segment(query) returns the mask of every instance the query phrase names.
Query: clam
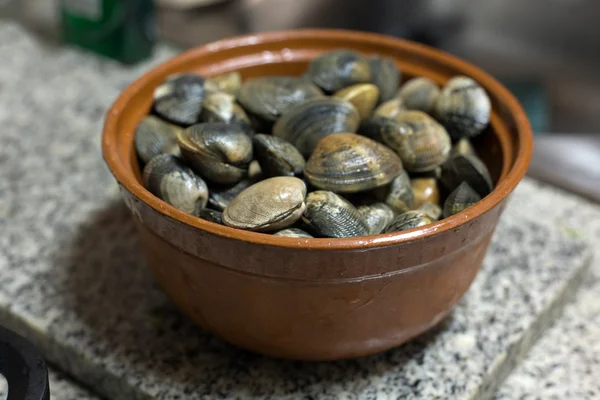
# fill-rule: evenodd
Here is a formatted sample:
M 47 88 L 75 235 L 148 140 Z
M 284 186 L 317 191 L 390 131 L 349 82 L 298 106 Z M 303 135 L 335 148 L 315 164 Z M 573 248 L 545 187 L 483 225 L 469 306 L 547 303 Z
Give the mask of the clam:
M 351 85 L 359 83 L 369 83 L 371 80 L 371 72 L 369 62 L 360 54 L 351 50 L 341 49 L 327 52 L 313 59 L 310 64 L 308 69 L 308 73 L 314 83 L 324 90 L 328 92 L 332 93 Z
M 436 117 L 446 128 L 453 139 L 457 140 L 464 137 L 474 137 L 483 131 L 488 125 L 490 121 L 491 106 L 491 102 L 485 90 L 474 80 L 465 76 L 458 76 L 449 80 L 442 90 L 436 101 L 435 110 Z
M 257 160 L 253 160 L 249 165 L 248 170 L 248 178 L 252 180 L 257 180 L 255 181 L 261 180 L 264 176 L 264 174 L 260 165 L 258 161 Z
M 167 203 L 189 214 L 196 215 L 206 206 L 208 197 L 208 189 L 206 183 L 188 167 L 183 164 L 180 159 L 170 154 L 160 154 L 148 162 L 143 170 L 143 183 L 146 189 Z
M 183 126 L 188 126 L 197 123 L 199 120 L 205 95 L 205 78 L 195 74 L 185 73 L 170 75 L 164 82 L 157 86 L 154 92 L 154 111 L 161 117 L 173 123 Z
M 387 233 L 411 229 L 416 228 L 427 225 L 432 223 L 432 221 L 423 211 L 417 210 L 412 210 L 401 214 L 395 217 L 389 225 L 384 229 L 383 233 Z
M 417 210 L 420 211 L 424 212 L 432 221 L 437 221 L 442 215 L 442 210 L 440 206 L 436 203 L 432 203 L 431 201 L 426 201 L 418 207 Z
M 442 172 L 440 181 L 445 188 L 450 192 L 454 191 L 463 181 L 467 182 L 471 188 L 475 190 L 482 198 L 489 194 L 493 188 L 492 179 L 486 166 L 477 156 L 469 154 L 460 154 L 451 158 L 442 165 Z
M 403 213 L 414 208 L 414 194 L 411 185 L 410 179 L 406 171 L 403 171 L 400 175 L 393 180 L 386 193 L 384 201 L 395 213 Z
M 366 236 L 369 234 L 369 228 L 364 221 L 363 217 L 359 211 L 349 202 L 340 196 L 330 191 L 319 190 L 309 193 L 306 199 L 306 209 L 302 217 L 303 221 L 312 227 L 319 235 L 336 238 Z
M 403 84 L 398 91 L 398 98 L 402 99 L 406 108 L 410 110 L 419 110 L 431 114 L 434 109 L 436 101 L 440 93 L 440 88 L 435 82 L 428 78 L 422 77 L 414 77 Z
M 136 153 L 144 163 L 148 163 L 151 159 L 160 154 L 171 154 L 176 156 L 180 156 L 180 150 L 177 144 L 176 135 L 182 128 L 166 122 L 155 116 L 150 115 L 145 117 L 137 126 L 135 136 L 135 145 Z
M 281 138 L 269 135 L 261 134 L 256 134 L 253 139 L 255 157 L 259 162 L 263 171 L 269 176 L 293 176 L 302 174 L 305 164 L 305 160 L 301 153 L 290 143 Z
M 211 92 L 206 94 L 201 115 L 203 122 L 221 122 L 231 124 L 237 124 L 243 128 L 248 134 L 252 134 L 251 122 L 242 107 L 236 103 L 234 96 L 223 92 Z
M 394 61 L 390 58 L 377 56 L 369 58 L 368 62 L 369 62 L 371 73 L 371 80 L 379 89 L 379 102 L 387 101 L 391 99 L 395 96 L 401 77 L 401 73 Z
M 410 172 L 423 172 L 433 170 L 448 159 L 451 149 L 451 139 L 444 127 L 427 114 L 421 111 L 408 111 L 399 115 L 396 119 L 410 129 L 409 134 L 383 136 L 384 143 L 396 151 L 402 160 L 404 167 Z
M 380 104 L 373 112 L 373 116 L 376 117 L 396 118 L 396 117 L 407 110 L 402 99 L 400 98 L 393 98 Z
M 468 182 L 462 182 L 453 192 L 449 194 L 444 203 L 443 212 L 443 217 L 447 218 L 462 211 L 478 202 L 482 199 L 475 190 L 469 186 Z
M 233 199 L 243 191 L 257 182 L 257 179 L 246 178 L 231 186 L 212 186 L 209 195 L 208 203 L 213 208 L 220 211 L 224 210 L 229 205 Z
M 259 182 L 247 188 L 233 199 L 223 212 L 223 221 L 225 225 L 235 228 L 262 232 L 275 231 L 288 227 L 300 219 L 305 209 L 306 186 L 302 180 L 294 177 L 274 177 Z
M 298 228 L 288 228 L 282 230 L 275 233 L 274 236 L 279 236 L 297 238 L 313 238 L 313 236 L 306 232 Z
M 207 208 L 203 208 L 198 214 L 198 218 L 199 217 L 208 221 L 212 222 L 223 225 L 222 218 L 222 212 L 220 211 L 215 210 Z
M 244 108 L 264 120 L 272 122 L 276 121 L 281 115 L 294 106 L 310 99 L 323 97 L 322 91 L 312 83 L 293 76 L 266 76 L 264 77 L 252 78 L 245 81 L 240 90 L 238 100 Z
M 437 179 L 433 178 L 415 178 L 410 181 L 415 200 L 414 207 L 420 207 L 424 203 L 428 201 L 439 205 L 440 198 L 439 187 L 438 189 Z
M 402 140 L 403 136 L 408 135 L 412 133 L 409 126 L 394 119 L 381 116 L 374 116 L 361 122 L 358 132 L 363 135 L 381 143 L 385 144 L 389 147 L 394 148 Z
M 252 140 L 243 130 L 240 126 L 221 123 L 201 123 L 192 126 L 180 132 L 177 136 L 177 140 L 183 155 L 190 164 L 200 175 L 213 182 L 223 184 L 232 184 L 240 180 L 247 175 L 248 164 L 252 161 L 253 155 Z
M 340 133 L 327 136 L 320 141 L 306 164 L 304 174 L 309 183 L 317 188 L 340 193 L 349 193 L 369 190 L 389 183 L 403 172 L 401 160 L 392 150 L 381 144 L 364 136 L 351 133 Z
M 365 224 L 368 226 L 370 235 L 376 235 L 382 232 L 385 227 L 394 219 L 394 211 L 389 206 L 384 203 L 373 203 L 375 204 L 360 206 L 357 210 L 363 217 Z
M 205 83 L 205 87 L 207 91 L 212 92 L 223 92 L 235 96 L 238 94 L 242 85 L 242 78 L 240 72 L 231 72 L 222 74 L 206 79 Z
M 355 133 L 361 121 L 357 110 L 350 102 L 336 98 L 320 98 L 308 100 L 295 106 L 286 112 L 273 126 L 273 135 L 282 138 L 291 143 L 306 157 L 310 156 L 317 143 L 324 137 L 334 133 L 347 132 Z
M 348 101 L 354 105 L 358 112 L 361 120 L 370 116 L 378 100 L 379 95 L 379 91 L 378 87 L 372 84 L 356 84 L 342 89 L 336 92 L 333 97 L 342 99 Z
M 467 138 L 462 138 L 456 142 L 452 148 L 450 157 L 452 157 L 459 154 L 463 154 L 476 155 L 476 153 L 469 139 Z

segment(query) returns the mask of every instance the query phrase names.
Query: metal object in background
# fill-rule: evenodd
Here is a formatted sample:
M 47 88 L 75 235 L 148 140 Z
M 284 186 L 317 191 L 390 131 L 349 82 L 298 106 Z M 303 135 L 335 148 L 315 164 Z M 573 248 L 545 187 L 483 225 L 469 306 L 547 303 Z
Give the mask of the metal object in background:
M 29 342 L 24 338 L 11 331 L 4 328 L 0 327 L 0 374 L 4 376 L 8 383 L 8 395 L 7 400 L 50 400 L 50 395 L 49 384 L 47 367 L 45 361 L 37 349 Z
M 585 197 L 596 202 L 600 202 L 600 134 L 554 134 L 535 137 L 534 153 L 527 175 L 531 177 Z

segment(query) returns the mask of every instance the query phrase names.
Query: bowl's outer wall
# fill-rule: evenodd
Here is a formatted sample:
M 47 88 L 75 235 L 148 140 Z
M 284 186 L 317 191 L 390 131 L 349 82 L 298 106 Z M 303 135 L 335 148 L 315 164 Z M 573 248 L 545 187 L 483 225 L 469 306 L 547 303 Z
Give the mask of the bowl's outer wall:
M 516 101 L 491 78 L 478 70 L 435 51 L 400 40 L 369 34 L 334 31 L 300 31 L 248 36 L 211 44 L 179 56 L 145 75 L 127 89 L 108 114 L 103 141 L 104 157 L 120 185 L 125 202 L 133 214 L 146 257 L 160 284 L 178 306 L 198 324 L 234 344 L 263 354 L 296 359 L 329 360 L 370 354 L 396 346 L 438 323 L 465 293 L 481 265 L 494 230 L 510 193 L 525 173 L 532 151 L 530 126 Z M 245 78 L 270 74 L 302 74 L 306 69 L 307 63 L 319 53 L 343 47 L 367 53 L 376 53 L 393 58 L 404 73 L 404 79 L 417 75 L 428 76 L 441 84 L 458 73 L 473 76 L 486 88 L 493 102 L 492 129 L 494 135 L 480 143 L 479 149 L 498 182 L 497 188 L 480 203 L 451 218 L 420 230 L 369 238 L 314 240 L 282 238 L 233 230 L 194 218 L 149 195 L 139 182 L 139 170 L 133 147 L 133 135 L 136 125 L 150 109 L 153 89 L 170 73 L 194 70 L 206 76 L 239 69 Z

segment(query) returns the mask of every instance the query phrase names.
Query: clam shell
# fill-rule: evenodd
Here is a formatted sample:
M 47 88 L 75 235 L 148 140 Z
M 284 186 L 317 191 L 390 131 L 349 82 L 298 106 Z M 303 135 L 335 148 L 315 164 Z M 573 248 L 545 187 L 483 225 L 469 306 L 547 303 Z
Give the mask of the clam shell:
M 238 94 L 242 85 L 242 78 L 240 72 L 230 72 L 211 77 L 205 80 L 205 89 L 210 92 L 223 92 L 235 96 Z
M 363 217 L 364 221 L 368 227 L 370 235 L 376 235 L 382 232 L 385 227 L 394 219 L 394 212 L 390 207 L 383 203 L 374 203 L 376 204 L 362 206 L 358 207 L 358 211 Z
M 379 95 L 379 91 L 378 87 L 372 84 L 356 84 L 337 91 L 333 96 L 333 97 L 342 99 L 348 101 L 354 105 L 358 112 L 361 120 L 369 117 L 373 111 L 378 100 Z
M 260 165 L 258 161 L 257 160 L 253 160 L 249 165 L 248 170 L 248 178 L 256 181 L 260 180 L 264 178 L 264 174 Z
M 458 76 L 449 80 L 442 90 L 436 101 L 435 110 L 436 117 L 446 128 L 453 139 L 457 140 L 464 137 L 474 137 L 483 131 L 488 125 L 490 121 L 491 106 L 491 102 L 486 92 L 477 82 L 470 78 L 465 76 Z
M 408 110 L 417 110 L 425 112 L 429 114 L 433 112 L 437 99 L 440 93 L 440 88 L 435 82 L 428 78 L 424 77 L 414 77 L 403 84 L 398 91 L 398 98 L 402 99 L 403 103 Z
M 379 89 L 379 97 L 378 102 L 383 102 L 392 99 L 395 95 L 399 85 L 401 77 L 401 73 L 393 59 L 386 57 L 378 57 L 372 57 L 368 60 L 371 72 L 371 80 Z
M 313 236 L 306 232 L 300 229 L 296 228 L 289 228 L 281 230 L 275 233 L 274 236 L 279 236 L 297 238 L 313 238 Z
M 401 214 L 395 217 L 389 225 L 385 228 L 383 233 L 387 233 L 411 229 L 421 227 L 432 223 L 431 219 L 422 211 L 416 210 L 412 210 Z
M 319 190 L 314 192 L 309 193 L 306 199 L 306 209 L 302 218 L 304 222 L 311 226 L 318 234 L 326 237 L 341 238 L 348 237 L 367 236 L 369 233 L 369 229 L 358 210 L 349 201 L 332 192 Z
M 457 155 L 462 154 L 476 155 L 476 153 L 469 139 L 467 138 L 463 138 L 456 142 L 452 149 L 450 156 L 451 157 L 453 157 Z
M 401 160 L 392 150 L 377 142 L 363 136 L 351 133 L 341 133 L 328 136 L 320 141 L 305 166 L 305 176 L 310 183 L 317 188 L 333 191 L 339 193 L 348 193 L 364 191 L 388 184 L 403 171 Z
M 393 98 L 380 104 L 373 112 L 373 117 L 384 117 L 394 119 L 399 115 L 407 110 L 402 99 L 400 98 Z
M 223 212 L 223 221 L 225 225 L 236 228 L 262 232 L 275 231 L 288 227 L 300 219 L 305 209 L 306 186 L 302 180 L 294 177 L 274 177 L 259 182 L 246 189 L 233 199 Z
M 180 159 L 170 154 L 162 154 L 155 157 L 146 164 L 143 171 L 143 183 L 145 188 L 158 197 L 167 203 L 189 214 L 196 215 L 206 206 L 208 197 L 208 189 L 206 183 L 189 168 L 182 163 Z
M 232 95 L 222 92 L 211 92 L 206 94 L 201 115 L 203 122 L 221 122 L 229 124 L 237 124 L 248 134 L 252 134 L 253 131 L 250 120 L 241 106 L 236 103 L 235 99 Z
M 493 189 L 492 179 L 486 166 L 479 158 L 474 155 L 468 154 L 460 154 L 451 158 L 447 162 L 442 165 L 442 172 L 440 181 L 445 188 L 450 192 L 454 191 L 463 181 L 468 183 L 470 187 L 478 193 L 482 198 L 488 195 Z
M 389 187 L 387 194 L 385 197 L 385 202 L 395 213 L 403 213 L 414 208 L 414 194 L 411 185 L 409 176 L 405 170 L 399 176 L 394 179 Z
M 413 206 L 417 208 L 426 202 L 431 202 L 439 205 L 440 199 L 440 194 L 436 178 L 415 178 L 417 179 L 412 179 L 410 183 L 414 194 L 414 198 L 415 200 Z
M 154 90 L 154 111 L 163 118 L 175 124 L 183 126 L 189 126 L 199 121 L 201 111 L 205 94 L 204 84 L 205 78 L 196 74 L 186 73 L 172 74 Z
M 223 225 L 222 216 L 222 212 L 220 211 L 215 210 L 207 208 L 203 208 L 198 214 L 198 218 L 199 217 L 208 221 L 219 224 Z
M 238 99 L 244 108 L 264 120 L 272 122 L 276 121 L 281 115 L 294 106 L 310 99 L 323 97 L 322 91 L 312 83 L 293 76 L 267 76 L 248 79 L 241 87 Z
M 341 49 L 324 53 L 312 60 L 308 69 L 308 74 L 316 85 L 328 92 L 332 93 L 351 85 L 359 83 L 369 83 L 371 80 L 371 74 L 369 62 L 360 54 L 351 50 Z
M 287 111 L 273 126 L 273 135 L 284 139 L 295 146 L 303 156 L 308 157 L 321 139 L 333 133 L 348 132 L 355 133 L 361 121 L 357 110 L 350 102 L 336 98 L 320 98 L 309 100 L 296 106 Z
M 269 135 L 257 134 L 253 139 L 255 157 L 259 162 L 263 171 L 269 176 L 293 176 L 302 174 L 305 164 L 305 160 L 301 153 L 290 143 L 281 138 Z
M 418 207 L 417 210 L 420 211 L 424 212 L 432 221 L 437 221 L 442 215 L 442 210 L 440 206 L 436 203 L 432 203 L 431 201 L 426 201 Z
M 232 184 L 240 180 L 247 175 L 248 164 L 252 161 L 253 153 L 252 140 L 239 126 L 222 123 L 199 123 L 184 130 L 177 135 L 177 140 L 183 155 L 197 173 L 213 182 L 223 184 Z
M 467 182 L 463 182 L 451 193 L 450 193 L 444 203 L 443 212 L 442 214 L 445 219 L 460 212 L 477 203 L 482 198 L 469 185 Z
M 408 111 L 399 115 L 396 120 L 404 124 L 411 129 L 409 134 L 382 136 L 384 143 L 395 150 L 402 160 L 404 167 L 410 172 L 422 172 L 432 170 L 439 166 L 448 159 L 452 146 L 450 137 L 442 125 L 438 123 L 426 113 L 419 111 Z
M 258 180 L 248 178 L 240 181 L 232 186 L 213 186 L 210 191 L 209 196 L 208 202 L 211 207 L 217 210 L 222 211 L 230 204 L 232 200 L 244 190 L 256 183 Z
M 381 116 L 374 116 L 361 122 L 358 132 L 363 135 L 384 144 L 393 149 L 399 146 L 399 142 L 404 139 L 402 138 L 406 135 L 412 134 L 412 131 L 408 125 L 397 121 L 397 120 Z
M 176 156 L 180 156 L 180 150 L 176 138 L 177 134 L 182 128 L 166 122 L 155 116 L 149 115 L 144 118 L 137 126 L 135 136 L 135 145 L 136 153 L 144 163 L 148 163 L 151 159 L 160 154 L 171 154 Z

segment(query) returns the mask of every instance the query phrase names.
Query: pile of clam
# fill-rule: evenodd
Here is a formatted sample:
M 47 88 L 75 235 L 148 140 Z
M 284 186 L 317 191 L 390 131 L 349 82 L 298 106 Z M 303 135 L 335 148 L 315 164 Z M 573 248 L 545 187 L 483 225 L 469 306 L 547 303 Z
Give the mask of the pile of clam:
M 171 76 L 155 88 L 152 112 L 139 123 L 135 136 L 135 146 L 143 171 L 143 185 L 160 199 L 185 212 L 212 222 L 240 229 L 301 238 L 368 236 L 420 227 L 461 212 L 492 192 L 493 182 L 485 165 L 478 157 L 469 140 L 482 133 L 489 124 L 491 105 L 485 90 L 471 78 L 462 75 L 451 78 L 442 88 L 426 77 L 414 77 L 401 84 L 401 72 L 391 59 L 341 49 L 325 53 L 314 59 L 303 76 L 264 76 L 244 80 L 237 71 L 210 78 L 191 73 L 179 73 Z

